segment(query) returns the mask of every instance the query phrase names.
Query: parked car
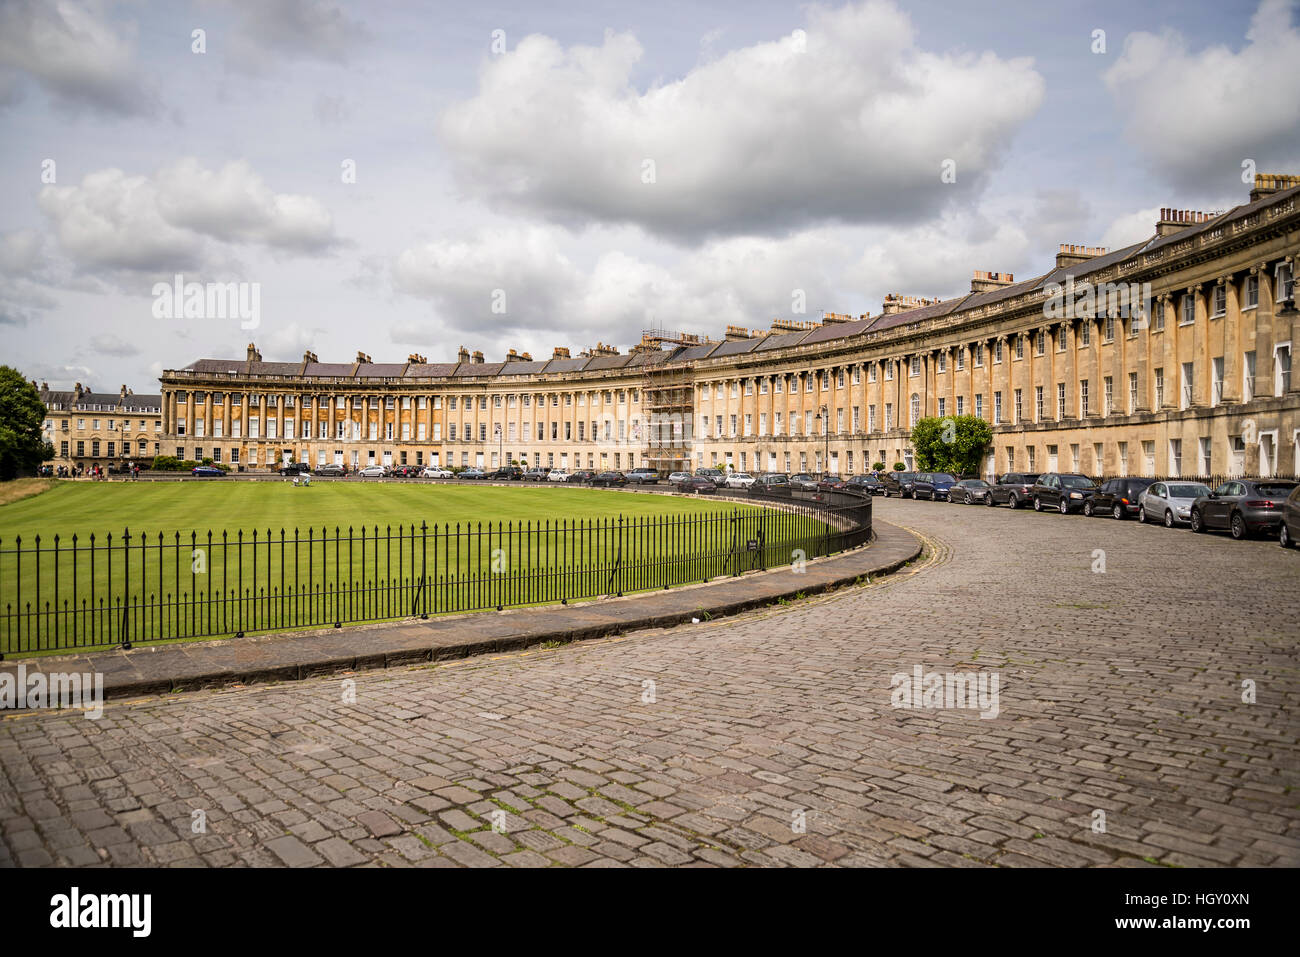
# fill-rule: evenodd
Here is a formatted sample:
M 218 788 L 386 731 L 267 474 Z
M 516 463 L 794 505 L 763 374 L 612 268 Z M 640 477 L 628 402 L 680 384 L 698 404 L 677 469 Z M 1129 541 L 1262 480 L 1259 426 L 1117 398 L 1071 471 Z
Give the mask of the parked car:
M 789 476 L 783 473 L 762 473 L 755 478 L 755 482 L 750 488 L 751 491 L 757 490 L 762 491 L 776 488 L 789 486 Z
M 744 472 L 734 472 L 725 479 L 725 487 L 730 488 L 746 489 L 754 484 L 756 480 L 754 476 Z
M 448 479 L 453 477 L 453 473 L 447 469 L 436 466 L 426 466 L 420 471 L 419 476 L 424 478 L 443 479 Z
M 1009 472 L 1001 476 L 991 485 L 989 498 L 987 504 L 994 506 L 1004 503 L 1008 504 L 1013 508 L 1018 508 L 1032 503 L 1032 489 L 1040 477 L 1040 473 L 1029 473 Z
M 1176 482 L 1166 482 L 1156 481 L 1140 492 L 1138 518 L 1140 522 L 1163 522 L 1165 526 L 1171 528 L 1177 525 L 1190 522 L 1191 507 L 1198 498 L 1209 495 L 1211 490 L 1201 483 Z
M 897 495 L 902 498 L 908 498 L 912 493 L 912 487 L 917 475 L 915 471 L 893 471 L 882 474 L 881 479 L 884 489 L 883 496 Z
M 596 471 L 588 470 L 577 470 L 569 474 L 566 480 L 566 484 L 590 484 L 597 475 Z
M 311 473 L 312 470 L 308 464 L 304 463 L 290 463 L 282 466 L 278 470 L 280 475 L 285 476 L 291 476 Z
M 484 480 L 487 473 L 476 467 L 470 467 L 462 470 L 456 474 L 456 478 L 463 480 Z
M 520 467 L 516 466 L 504 466 L 494 471 L 487 476 L 488 480 L 499 481 L 518 481 L 522 480 L 524 473 Z
M 809 491 L 816 491 L 818 486 L 818 478 L 808 473 L 799 473 L 790 476 L 788 483 L 792 488 Z
M 566 468 L 552 468 L 547 476 L 547 481 L 552 482 L 567 482 L 569 473 Z
M 623 474 L 628 484 L 657 484 L 660 480 L 660 474 L 656 469 L 642 467 L 631 470 Z
M 616 471 L 605 471 L 597 474 L 589 481 L 592 486 L 613 487 L 619 487 L 626 486 L 628 483 L 623 473 Z
M 992 486 L 987 481 L 980 479 L 961 479 L 948 490 L 948 502 L 953 503 L 969 504 L 988 503 Z
M 1032 500 L 1035 511 L 1056 508 L 1062 515 L 1081 510 L 1085 500 L 1095 494 L 1097 487 L 1091 478 L 1075 473 L 1053 473 L 1042 474 L 1031 490 Z
M 871 475 L 858 475 L 850 478 L 846 484 L 847 488 L 871 495 L 883 494 L 884 486 L 879 479 Z
M 1283 520 L 1279 528 L 1279 541 L 1283 548 L 1295 548 L 1297 538 L 1300 534 L 1300 484 L 1288 496 L 1283 508 Z
M 1283 522 L 1283 508 L 1298 483 L 1287 481 L 1263 479 L 1236 479 L 1224 483 L 1207 495 L 1195 500 L 1189 516 L 1192 530 L 1198 532 L 1214 529 L 1229 529 L 1234 539 L 1244 539 L 1255 533 L 1275 533 Z
M 544 481 L 548 479 L 549 470 L 539 467 L 534 467 L 527 470 L 524 474 L 524 480 L 538 482 Z
M 347 473 L 344 465 L 332 463 L 318 466 L 315 473 L 318 477 L 323 476 L 343 476 Z
M 692 477 L 692 473 L 685 471 L 678 471 L 670 474 L 667 481 L 671 484 L 676 485 L 683 481 Z
M 408 465 L 402 465 L 395 467 L 390 474 L 395 477 L 408 478 L 415 478 L 419 476 L 420 470 L 420 466 Z
M 359 470 L 357 474 L 362 477 L 386 477 L 389 473 L 389 468 L 382 465 L 369 465 Z
M 227 474 L 222 470 L 214 466 L 199 465 L 192 468 L 191 472 L 192 476 L 201 477 L 218 477 Z
M 695 477 L 705 478 L 713 482 L 715 487 L 720 487 L 724 484 L 726 476 L 722 470 L 715 468 L 697 468 L 694 473 Z
M 818 490 L 823 491 L 836 491 L 843 490 L 847 485 L 847 480 L 837 476 L 826 476 L 818 481 L 817 486 Z
M 1140 510 L 1139 499 L 1141 495 L 1156 480 L 1149 478 L 1124 477 L 1111 479 L 1102 483 L 1097 492 L 1084 503 L 1083 513 L 1088 516 L 1099 514 L 1110 514 L 1112 518 L 1121 520 L 1131 515 L 1138 515 Z
M 927 472 L 919 473 L 912 487 L 912 497 L 916 499 L 925 498 L 932 501 L 947 500 L 950 490 L 958 481 L 957 477 L 949 473 Z
M 687 475 L 674 484 L 677 492 L 707 494 L 715 492 L 718 487 L 709 477 L 697 475 Z

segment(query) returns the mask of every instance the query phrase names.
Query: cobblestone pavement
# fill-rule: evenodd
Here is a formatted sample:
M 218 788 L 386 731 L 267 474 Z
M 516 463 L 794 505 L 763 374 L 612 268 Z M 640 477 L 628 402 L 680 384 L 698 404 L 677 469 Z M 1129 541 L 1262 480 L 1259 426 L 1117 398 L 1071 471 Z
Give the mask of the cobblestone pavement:
M 880 582 L 743 617 L 531 652 L 268 686 L 108 703 L 101 721 L 47 711 L 0 721 L 0 864 L 523 866 L 561 865 L 1294 865 L 1300 862 L 1297 657 L 1300 556 L 1263 541 L 1245 542 L 1104 519 L 877 499 L 877 517 L 913 529 L 930 543 L 921 562 Z M 925 673 L 970 672 L 999 679 L 997 710 L 891 708 L 891 678 L 920 666 Z

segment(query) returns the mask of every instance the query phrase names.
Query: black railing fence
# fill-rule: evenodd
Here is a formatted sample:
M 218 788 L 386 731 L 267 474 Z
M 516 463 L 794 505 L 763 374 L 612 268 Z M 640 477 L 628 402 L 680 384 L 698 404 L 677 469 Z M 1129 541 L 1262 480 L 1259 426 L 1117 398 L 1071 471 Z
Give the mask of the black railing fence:
M 326 528 L 172 533 L 125 530 L 120 534 L 0 539 L 0 654 L 110 647 L 137 642 L 225 636 L 583 600 L 700 582 L 791 564 L 865 544 L 871 535 L 871 499 L 829 492 L 800 502 L 788 496 L 745 496 L 744 502 L 769 501 L 774 507 L 721 506 L 706 512 L 676 516 Z

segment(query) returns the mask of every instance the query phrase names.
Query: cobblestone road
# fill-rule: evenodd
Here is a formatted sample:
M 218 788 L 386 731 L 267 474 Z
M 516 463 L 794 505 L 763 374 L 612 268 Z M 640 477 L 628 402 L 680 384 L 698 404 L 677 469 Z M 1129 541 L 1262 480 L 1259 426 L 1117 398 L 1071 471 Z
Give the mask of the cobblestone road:
M 564 865 L 1293 865 L 1300 863 L 1297 645 L 1300 638 L 1300 552 L 1112 520 L 877 499 L 877 517 L 913 529 L 931 544 L 922 562 L 882 582 L 740 618 L 526 653 L 401 670 L 108 704 L 102 720 L 57 713 L 12 716 L 0 723 L 0 864 L 524 866 Z M 970 672 L 999 680 L 996 718 L 968 709 L 891 708 L 891 678 L 919 666 L 926 673 Z M 1242 702 L 1246 682 L 1254 682 L 1256 703 Z

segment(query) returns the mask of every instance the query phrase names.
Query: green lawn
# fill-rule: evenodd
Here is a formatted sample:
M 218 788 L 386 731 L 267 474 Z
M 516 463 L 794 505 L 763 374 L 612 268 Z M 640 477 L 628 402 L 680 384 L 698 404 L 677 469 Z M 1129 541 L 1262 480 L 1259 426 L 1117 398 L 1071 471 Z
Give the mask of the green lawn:
M 0 653 L 40 653 L 72 647 L 105 647 L 123 641 L 186 639 L 585 599 L 687 583 L 790 562 L 799 548 L 810 558 L 817 553 L 826 526 L 812 516 L 774 512 L 726 500 L 547 486 L 502 487 L 400 482 L 317 482 L 305 489 L 285 481 L 68 483 L 0 507 Z

